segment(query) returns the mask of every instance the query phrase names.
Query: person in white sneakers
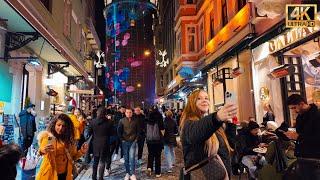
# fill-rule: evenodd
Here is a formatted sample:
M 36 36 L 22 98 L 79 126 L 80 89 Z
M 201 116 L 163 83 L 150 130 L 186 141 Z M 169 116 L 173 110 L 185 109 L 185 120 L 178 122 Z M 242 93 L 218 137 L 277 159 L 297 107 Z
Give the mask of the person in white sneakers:
M 139 134 L 139 125 L 138 121 L 134 118 L 132 117 L 133 113 L 131 108 L 126 108 L 125 113 L 125 118 L 121 119 L 119 123 L 117 133 L 118 131 L 118 137 L 121 139 L 125 160 L 126 175 L 124 179 L 127 180 L 136 180 L 135 171 L 136 152 L 137 146 L 137 141 Z

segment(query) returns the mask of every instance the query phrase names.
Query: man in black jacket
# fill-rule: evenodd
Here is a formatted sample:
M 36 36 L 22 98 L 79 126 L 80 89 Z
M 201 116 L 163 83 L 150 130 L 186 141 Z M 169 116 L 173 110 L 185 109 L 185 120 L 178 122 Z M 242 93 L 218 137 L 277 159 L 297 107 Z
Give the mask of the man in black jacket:
M 32 144 L 34 136 L 34 134 L 36 131 L 36 125 L 35 118 L 36 114 L 34 110 L 35 106 L 34 104 L 30 104 L 26 107 L 27 108 L 19 113 L 20 123 L 21 132 L 23 140 L 22 145 L 22 149 L 25 157 L 27 156 L 28 150 L 28 149 Z
M 145 127 L 146 127 L 145 123 L 146 123 L 145 119 L 145 115 L 141 113 L 141 109 L 138 105 L 134 110 L 134 118 L 138 121 L 140 130 L 139 133 L 140 131 L 139 137 L 137 142 L 138 148 L 138 164 L 141 165 L 142 163 L 142 159 L 143 151 L 145 140 L 146 134 L 145 136 L 146 131 Z
M 92 179 L 95 180 L 97 179 L 97 174 L 98 166 L 99 164 L 99 179 L 103 179 L 105 165 L 108 157 L 109 147 L 109 139 L 112 132 L 112 124 L 111 120 L 106 118 L 106 109 L 103 107 L 99 107 L 98 111 L 97 112 L 97 118 L 96 118 L 90 122 L 89 129 L 89 134 L 93 134 L 92 142 L 94 159 Z
M 287 103 L 290 109 L 297 113 L 298 115 L 296 119 L 296 132 L 292 131 L 289 131 L 285 133 L 289 139 L 296 140 L 296 145 L 295 154 L 298 159 L 298 163 L 300 164 L 300 170 L 301 176 L 305 179 L 320 179 L 320 112 L 318 108 L 315 104 L 307 104 L 307 101 L 301 96 L 297 94 L 293 94 L 288 98 Z

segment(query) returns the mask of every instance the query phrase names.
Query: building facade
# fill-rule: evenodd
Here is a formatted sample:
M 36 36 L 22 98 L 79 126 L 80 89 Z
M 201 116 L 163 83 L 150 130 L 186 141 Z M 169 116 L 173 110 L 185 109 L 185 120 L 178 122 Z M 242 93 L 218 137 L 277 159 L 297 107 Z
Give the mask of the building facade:
M 318 8 L 318 12 L 315 18 L 316 22 L 315 27 L 287 28 L 284 20 L 285 11 L 279 11 L 277 17 L 270 16 L 261 20 L 256 23 L 256 31 L 258 36 L 252 46 L 252 51 L 253 87 L 254 87 L 256 116 L 258 120 L 263 118 L 265 111 L 264 106 L 269 104 L 274 113 L 276 122 L 279 124 L 285 121 L 291 126 L 295 127 L 295 121 L 297 114 L 290 110 L 286 104 L 287 97 L 293 94 L 299 94 L 306 98 L 308 103 L 314 103 L 319 106 L 319 68 L 318 64 L 319 44 L 319 2 L 317 2 Z M 316 2 L 305 1 L 294 1 L 294 3 L 300 4 L 312 4 Z M 278 3 L 279 9 L 285 9 L 285 4 Z M 267 14 L 271 14 L 270 10 L 266 10 Z M 264 6 L 259 7 L 264 10 Z
M 80 107 L 80 94 L 78 90 L 92 88 L 94 84 L 91 79 L 94 75 L 94 68 L 91 54 L 100 49 L 101 45 L 96 29 L 94 9 L 96 1 L 79 1 L 61 0 L 57 1 L 49 0 L 43 0 L 21 1 L 9 0 L 7 1 L 1 1 L 0 10 L 1 42 L 0 49 L 1 73 L 5 78 L 1 80 L 1 89 L 5 86 L 8 93 L 0 99 L 4 103 L 3 110 L 3 114 L 18 114 L 24 107 L 27 100 L 35 104 L 39 119 L 44 118 L 52 114 L 64 111 L 69 102 L 64 98 L 68 95 L 77 101 L 76 107 Z M 58 96 L 49 96 L 50 92 L 57 92 Z M 73 92 L 69 92 L 71 84 L 75 85 Z

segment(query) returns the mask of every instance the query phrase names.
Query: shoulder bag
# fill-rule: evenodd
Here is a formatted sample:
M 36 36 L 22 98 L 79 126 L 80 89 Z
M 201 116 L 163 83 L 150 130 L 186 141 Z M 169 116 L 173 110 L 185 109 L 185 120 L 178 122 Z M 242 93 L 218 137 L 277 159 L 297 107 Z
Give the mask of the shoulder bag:
M 181 169 L 180 174 L 180 180 L 229 180 L 228 175 L 225 167 L 219 155 L 217 155 L 205 159 L 200 162 L 199 163 L 194 165 L 187 169 L 183 168 Z

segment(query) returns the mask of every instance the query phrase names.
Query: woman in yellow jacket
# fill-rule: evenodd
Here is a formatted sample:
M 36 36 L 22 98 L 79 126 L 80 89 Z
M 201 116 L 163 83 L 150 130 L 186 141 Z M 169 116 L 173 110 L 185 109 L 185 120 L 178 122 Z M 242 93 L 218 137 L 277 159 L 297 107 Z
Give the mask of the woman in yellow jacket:
M 51 121 L 46 131 L 39 133 L 38 138 L 40 148 L 39 149 L 39 153 L 44 156 L 43 160 L 41 164 L 40 169 L 37 175 L 36 180 L 72 180 L 72 165 L 73 161 L 78 159 L 88 150 L 88 145 L 84 144 L 78 152 L 74 143 L 74 127 L 72 122 L 68 115 L 60 114 Z

